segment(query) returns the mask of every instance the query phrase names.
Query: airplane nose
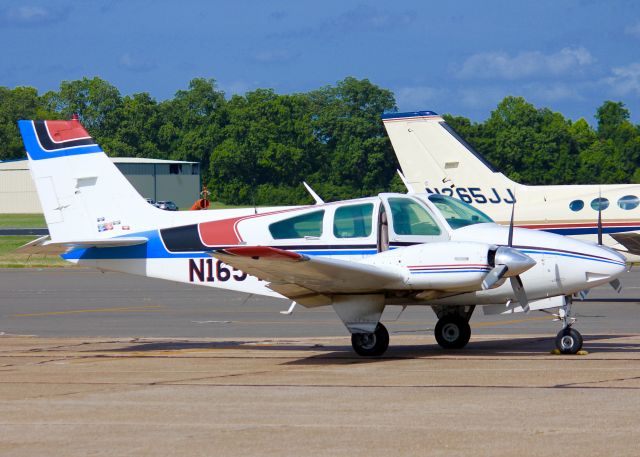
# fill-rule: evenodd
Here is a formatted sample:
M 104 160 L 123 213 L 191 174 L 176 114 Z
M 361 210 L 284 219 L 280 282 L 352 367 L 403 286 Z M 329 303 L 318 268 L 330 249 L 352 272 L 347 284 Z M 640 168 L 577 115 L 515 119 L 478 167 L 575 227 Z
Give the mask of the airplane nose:
M 588 271 L 586 273 L 588 280 L 601 280 L 606 278 L 612 280 L 623 274 L 627 270 L 626 259 L 622 254 L 615 250 L 605 246 L 597 246 L 595 254 L 599 259 L 597 271 Z

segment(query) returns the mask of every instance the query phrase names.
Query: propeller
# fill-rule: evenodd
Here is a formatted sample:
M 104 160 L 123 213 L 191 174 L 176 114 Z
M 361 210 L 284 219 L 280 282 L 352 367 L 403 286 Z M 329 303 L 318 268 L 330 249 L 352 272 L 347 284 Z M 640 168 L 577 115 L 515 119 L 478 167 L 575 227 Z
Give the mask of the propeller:
M 528 313 L 530 309 L 527 296 L 521 279 L 520 274 L 532 268 L 536 263 L 532 258 L 521 252 L 513 248 L 514 216 L 515 200 L 512 208 L 508 238 L 508 246 L 501 246 L 490 252 L 489 261 L 495 266 L 484 279 L 482 285 L 483 289 L 489 289 L 493 287 L 504 278 L 509 277 L 514 294 L 524 311 Z

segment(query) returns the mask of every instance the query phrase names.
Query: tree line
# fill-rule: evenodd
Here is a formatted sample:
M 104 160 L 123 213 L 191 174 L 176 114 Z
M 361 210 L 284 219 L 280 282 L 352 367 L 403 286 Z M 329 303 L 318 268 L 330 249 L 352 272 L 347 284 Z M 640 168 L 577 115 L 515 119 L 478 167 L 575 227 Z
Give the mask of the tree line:
M 269 89 L 260 89 L 227 98 L 212 79 L 194 78 L 185 90 L 178 91 L 173 98 L 159 102 L 145 92 L 122 96 L 117 88 L 102 78 L 86 78 L 62 82 L 59 90 L 40 94 L 32 87 L 0 88 L 0 160 L 23 158 L 25 154 L 17 126 L 18 119 L 68 119 L 77 112 L 83 124 L 108 155 L 194 161 L 201 163 L 203 178 L 215 200 L 231 204 L 253 204 L 262 205 L 310 203 L 311 199 L 300 183 L 306 180 L 326 201 L 372 195 L 386 191 L 405 191 L 395 172 L 399 165 L 380 119 L 381 113 L 397 111 L 394 93 L 365 79 L 347 78 L 335 84 L 304 93 L 284 95 Z M 640 126 L 631 124 L 629 111 L 622 102 L 605 101 L 596 111 L 596 128 L 583 119 L 573 121 L 546 108 L 537 108 L 521 97 L 508 96 L 501 101 L 486 121 L 477 123 L 460 116 L 445 115 L 446 121 L 491 162 L 512 179 L 529 184 L 611 183 L 640 182 Z

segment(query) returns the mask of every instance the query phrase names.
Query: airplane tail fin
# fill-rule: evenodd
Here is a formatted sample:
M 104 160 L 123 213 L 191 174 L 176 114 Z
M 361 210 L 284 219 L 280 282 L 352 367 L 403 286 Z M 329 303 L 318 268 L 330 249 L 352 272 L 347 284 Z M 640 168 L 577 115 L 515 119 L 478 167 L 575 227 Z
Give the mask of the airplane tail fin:
M 442 117 L 431 111 L 419 111 L 415 112 L 382 114 L 382 119 L 402 169 L 414 192 L 424 192 L 425 188 L 456 187 L 476 187 L 489 184 L 512 189 L 519 186 L 497 170 L 466 142 L 446 123 Z
M 29 165 L 49 230 L 52 242 L 62 242 L 105 239 L 149 229 L 158 223 L 164 212 L 148 204 L 122 174 L 75 117 L 71 120 L 19 120 L 19 126 L 29 160 Z

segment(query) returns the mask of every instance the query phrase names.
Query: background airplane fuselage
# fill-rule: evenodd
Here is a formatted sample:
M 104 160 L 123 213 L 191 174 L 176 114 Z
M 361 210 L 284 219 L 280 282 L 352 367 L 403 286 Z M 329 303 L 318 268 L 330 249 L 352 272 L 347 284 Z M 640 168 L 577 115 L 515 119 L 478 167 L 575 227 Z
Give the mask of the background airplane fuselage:
M 640 185 L 629 184 L 528 186 L 514 182 L 497 170 L 469 145 L 437 114 L 425 111 L 413 113 L 395 113 L 382 116 L 384 123 L 407 182 L 416 193 L 425 191 L 453 196 L 477 207 L 499 223 L 509 223 L 512 204 L 516 202 L 514 221 L 517 226 L 548 231 L 596 242 L 598 229 L 598 198 L 606 199 L 601 207 L 602 211 L 603 244 L 622 251 L 631 262 L 640 260 L 636 254 L 640 253 Z M 631 243 L 622 244 L 611 237 L 612 233 L 638 234 L 638 252 L 634 252 Z

